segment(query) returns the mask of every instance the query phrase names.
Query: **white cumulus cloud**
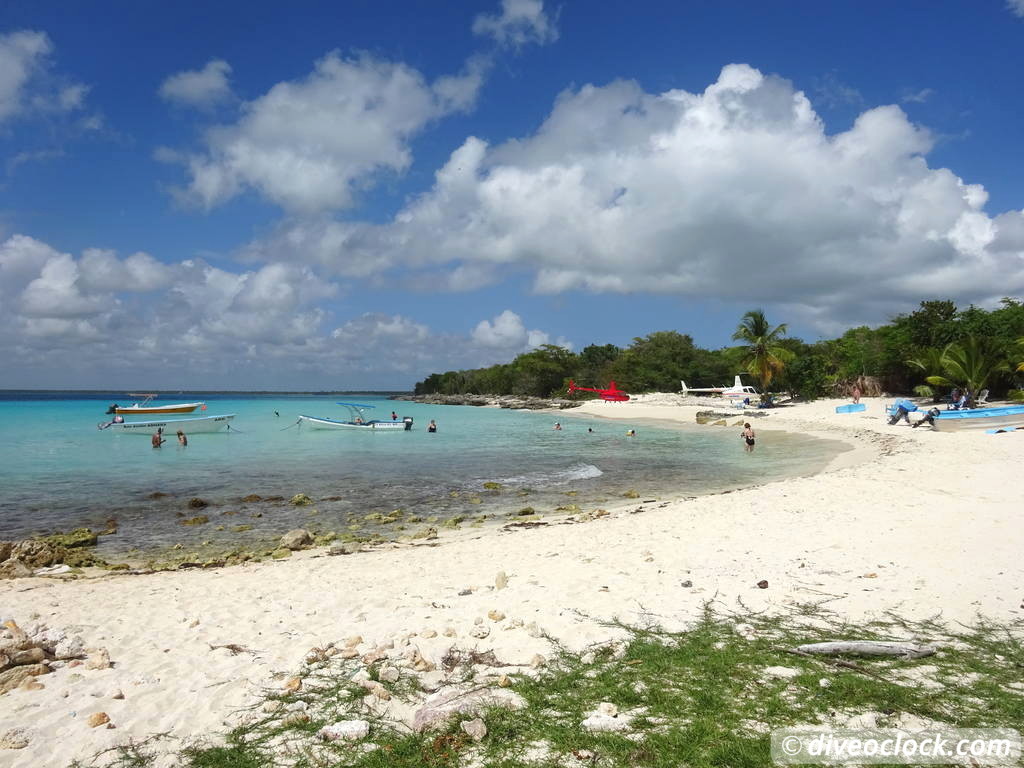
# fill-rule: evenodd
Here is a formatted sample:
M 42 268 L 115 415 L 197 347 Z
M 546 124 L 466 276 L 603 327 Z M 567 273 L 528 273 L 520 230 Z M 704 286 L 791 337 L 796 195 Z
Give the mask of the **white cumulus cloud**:
M 159 95 L 167 101 L 181 105 L 207 109 L 231 99 L 232 95 L 229 79 L 232 69 L 226 61 L 218 59 L 212 59 L 201 70 L 188 70 L 177 73 L 166 78 L 159 88 Z
M 312 226 L 294 221 L 246 250 L 254 258 L 274 258 L 290 244 L 302 244 L 290 253 L 337 272 L 405 270 L 464 270 L 471 265 L 494 270 L 531 272 L 536 292 L 645 292 L 784 305 L 813 322 L 828 314 L 840 322 L 879 322 L 931 295 L 984 304 L 1024 291 L 1024 252 L 1019 243 L 1019 211 L 990 216 L 984 187 L 963 181 L 952 170 L 928 166 L 933 136 L 893 104 L 864 110 L 848 130 L 830 134 L 806 95 L 786 80 L 738 63 L 726 67 L 702 93 L 672 90 L 652 95 L 630 80 L 564 92 L 534 134 L 494 146 L 470 136 L 436 174 L 434 185 L 385 225 L 323 220 Z
M 230 388 L 405 387 L 437 370 L 471 368 L 496 363 L 548 341 L 549 333 L 528 329 L 511 310 L 464 332 L 441 332 L 408 317 L 375 311 L 338 321 L 340 287 L 307 266 L 278 262 L 265 264 L 254 270 L 216 267 L 194 258 L 166 264 L 141 251 L 122 258 L 114 251 L 92 248 L 75 257 L 27 235 L 13 235 L 0 243 L 0 325 L 9 331 L 0 336 L 0 388 L 65 386 L 71 369 L 79 386 L 109 386 L 117 380 L 149 381 L 169 388 L 207 386 Z M 490 336 L 479 328 L 491 327 Z
M 1007 7 L 1011 12 L 1020 17 L 1024 17 L 1024 0 L 1007 0 Z
M 482 14 L 476 17 L 473 24 L 473 32 L 478 35 L 485 35 L 494 38 L 499 44 L 518 47 L 528 43 L 546 44 L 556 41 L 558 37 L 557 21 L 551 19 L 545 11 L 543 0 L 502 0 L 500 14 Z
M 209 210 L 249 188 L 289 211 L 306 215 L 351 206 L 355 187 L 368 184 L 380 172 L 402 173 L 413 160 L 408 141 L 430 121 L 469 107 L 475 99 L 487 65 L 483 60 L 471 60 L 462 74 L 443 77 L 430 85 L 416 69 L 366 54 L 346 59 L 334 51 L 318 61 L 312 73 L 304 79 L 278 83 L 256 100 L 243 104 L 238 122 L 213 127 L 205 133 L 205 150 L 194 155 L 161 151 L 157 157 L 185 162 L 191 180 L 180 196 Z
M 67 81 L 51 73 L 51 56 L 54 51 L 53 43 L 45 32 L 30 30 L 21 30 L 0 35 L 0 123 L 33 112 L 64 113 L 82 109 L 89 89 L 84 85 Z

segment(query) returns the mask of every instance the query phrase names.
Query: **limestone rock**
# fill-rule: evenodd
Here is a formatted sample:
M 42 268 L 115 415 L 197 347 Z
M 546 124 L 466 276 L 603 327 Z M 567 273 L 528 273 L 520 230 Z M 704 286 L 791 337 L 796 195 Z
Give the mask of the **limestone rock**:
M 0 693 L 5 693 L 18 687 L 24 681 L 29 678 L 49 673 L 51 671 L 49 667 L 43 664 L 33 664 L 13 668 L 1 673 L 0 674 Z
M 107 724 L 111 721 L 109 717 L 105 712 L 97 712 L 90 716 L 87 721 L 88 726 L 93 728 Z
M 483 639 L 487 637 L 490 633 L 489 627 L 482 625 L 477 625 L 470 631 L 470 635 L 475 638 L 479 639 Z
M 427 698 L 416 712 L 413 719 L 413 728 L 417 733 L 441 727 L 451 718 L 458 715 L 476 715 L 490 707 L 497 707 L 513 710 L 520 710 L 526 707 L 526 701 L 515 692 L 501 689 L 491 689 L 467 690 L 463 688 L 441 689 Z
M 327 726 L 322 727 L 317 735 L 321 739 L 327 741 L 335 741 L 339 740 L 354 741 L 364 738 L 368 735 L 370 727 L 369 723 L 364 720 L 348 720 L 346 721 L 339 721 Z
M 9 656 L 9 664 L 12 666 L 18 666 L 41 663 L 46 660 L 46 655 L 43 649 L 38 647 L 31 648 L 15 652 Z
M 313 504 L 313 500 L 307 495 L 303 493 L 298 493 L 290 499 L 289 503 L 296 506 L 303 506 Z
M 287 679 L 283 685 L 283 689 L 287 692 L 292 693 L 299 691 L 302 687 L 302 679 L 298 677 L 291 677 Z
M 309 531 L 302 529 L 293 529 L 282 536 L 280 543 L 280 547 L 292 550 L 298 550 L 313 543 L 313 538 Z
M 764 668 L 763 673 L 765 676 L 782 679 L 792 679 L 800 674 L 799 670 L 792 668 L 777 666 Z
M 393 683 L 397 682 L 400 677 L 400 673 L 397 668 L 389 666 L 385 666 L 380 671 L 378 675 L 379 679 L 384 682 Z
M 348 555 L 356 553 L 362 549 L 360 543 L 348 542 L 346 543 L 339 543 L 331 545 L 328 551 L 328 554 L 333 556 L 340 555 Z
M 98 670 L 107 669 L 112 667 L 108 652 L 105 649 L 102 648 L 91 651 L 84 665 L 87 670 Z
M 189 509 L 199 509 L 204 508 L 209 505 L 205 500 L 195 497 L 190 499 L 187 505 Z
M 290 548 L 286 548 L 282 547 L 273 551 L 270 556 L 274 559 L 283 559 L 291 557 L 292 551 Z
M 628 729 L 629 725 L 628 719 L 595 713 L 587 717 L 581 724 L 582 728 L 593 733 L 604 732 L 620 732 Z
M 495 583 L 495 590 L 501 590 L 506 588 L 508 583 L 508 577 L 504 571 L 499 571 L 496 576 Z
M 31 569 L 49 566 L 62 561 L 64 549 L 44 541 L 28 539 L 14 544 L 11 551 L 10 559 L 16 559 Z
M 495 622 L 499 622 L 505 619 L 505 614 L 495 609 L 488 612 L 488 618 Z
M 32 575 L 32 569 L 20 560 L 16 558 L 9 558 L 0 564 L 0 578 L 24 578 Z
M 487 735 L 487 729 L 483 720 L 479 718 L 467 721 L 460 722 L 460 729 L 469 736 L 471 737 L 474 742 L 479 742 Z
M 28 746 L 30 742 L 29 732 L 23 728 L 12 728 L 0 735 L 0 750 L 5 749 L 15 750 L 22 749 Z

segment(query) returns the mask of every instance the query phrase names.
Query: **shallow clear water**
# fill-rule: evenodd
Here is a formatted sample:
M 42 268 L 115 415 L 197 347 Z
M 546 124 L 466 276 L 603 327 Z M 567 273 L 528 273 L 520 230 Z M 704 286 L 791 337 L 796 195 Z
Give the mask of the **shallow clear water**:
M 620 501 L 625 491 L 635 489 L 645 499 L 705 494 L 817 471 L 846 447 L 841 443 L 775 432 L 763 435 L 754 454 L 744 454 L 737 428 L 703 427 L 660 428 L 570 415 L 398 402 L 370 396 L 204 395 L 200 392 L 161 396 L 161 402 L 207 401 L 206 415 L 236 413 L 231 433 L 191 434 L 187 448 L 178 447 L 173 434 L 161 449 L 152 449 L 148 434 L 119 434 L 95 429 L 110 402 L 128 403 L 123 395 L 46 394 L 0 392 L 0 540 L 82 525 L 102 529 L 107 518 L 116 517 L 119 532 L 102 540 L 101 551 L 109 553 L 166 546 L 174 542 L 208 540 L 219 546 L 262 540 L 297 526 L 344 532 L 356 522 L 373 531 L 364 515 L 401 508 L 426 520 L 401 532 L 422 528 L 430 517 L 500 515 L 528 505 L 547 515 L 560 505 L 577 504 L 586 510 Z M 346 418 L 338 399 L 376 404 L 375 414 L 388 419 L 392 410 L 415 419 L 413 432 L 322 431 L 294 425 L 299 414 Z M 241 502 L 249 494 L 290 498 L 301 491 L 317 502 L 311 507 L 294 507 L 282 502 Z M 210 524 L 193 527 L 179 525 L 183 516 L 207 514 Z M 197 512 L 186 507 L 191 497 L 202 497 L 210 506 Z M 501 492 L 485 491 L 486 480 L 503 484 Z M 431 418 L 439 423 L 436 435 L 425 432 Z M 233 529 L 241 524 L 254 526 L 242 534 Z M 556 420 L 564 424 L 562 432 L 551 429 Z M 634 426 L 637 437 L 624 434 Z

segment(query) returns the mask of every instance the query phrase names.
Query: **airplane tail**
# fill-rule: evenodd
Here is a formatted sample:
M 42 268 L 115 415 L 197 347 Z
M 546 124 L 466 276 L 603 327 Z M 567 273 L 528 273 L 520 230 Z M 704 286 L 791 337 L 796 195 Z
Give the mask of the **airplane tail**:
M 742 391 L 743 385 L 741 381 L 741 375 L 737 374 L 734 379 L 734 387 Z
M 681 380 L 681 392 L 683 396 L 686 396 L 688 392 L 688 388 L 684 380 Z

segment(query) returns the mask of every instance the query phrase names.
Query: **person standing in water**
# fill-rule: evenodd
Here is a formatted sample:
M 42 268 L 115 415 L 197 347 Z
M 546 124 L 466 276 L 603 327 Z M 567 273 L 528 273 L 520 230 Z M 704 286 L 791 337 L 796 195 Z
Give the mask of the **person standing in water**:
M 163 431 L 162 427 L 159 427 L 152 437 L 152 448 L 160 448 L 165 441 L 166 440 L 162 437 Z
M 437 426 L 435 420 L 431 419 L 427 429 L 427 433 L 437 433 Z
M 740 433 L 745 442 L 745 452 L 753 452 L 755 444 L 755 433 L 749 422 L 745 422 L 743 431 Z
M 177 430 L 177 436 L 179 444 L 184 447 L 188 445 L 188 440 L 186 434 L 181 430 Z

